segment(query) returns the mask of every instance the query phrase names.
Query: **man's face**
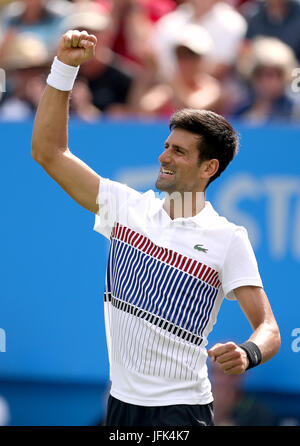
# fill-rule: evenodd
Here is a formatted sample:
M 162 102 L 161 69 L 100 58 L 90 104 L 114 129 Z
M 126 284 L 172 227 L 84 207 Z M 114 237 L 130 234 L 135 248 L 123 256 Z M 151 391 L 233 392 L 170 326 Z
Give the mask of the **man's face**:
M 199 140 L 199 135 L 190 132 L 182 129 L 173 129 L 165 143 L 165 149 L 159 158 L 161 165 L 160 171 L 156 183 L 156 189 L 170 193 L 177 192 L 181 193 L 186 192 L 196 192 L 203 191 L 207 180 L 201 177 L 201 169 L 199 165 L 199 151 L 197 147 Z
M 255 90 L 260 97 L 269 100 L 275 100 L 283 94 L 286 86 L 285 74 L 283 69 L 275 66 L 271 67 L 265 66 L 264 68 L 263 66 L 257 69 L 253 77 L 253 85 Z
M 176 50 L 176 58 L 179 72 L 183 79 L 187 81 L 192 80 L 201 73 L 203 69 L 202 64 L 203 59 L 202 59 L 201 55 L 195 53 L 189 49 L 184 46 L 179 46 Z

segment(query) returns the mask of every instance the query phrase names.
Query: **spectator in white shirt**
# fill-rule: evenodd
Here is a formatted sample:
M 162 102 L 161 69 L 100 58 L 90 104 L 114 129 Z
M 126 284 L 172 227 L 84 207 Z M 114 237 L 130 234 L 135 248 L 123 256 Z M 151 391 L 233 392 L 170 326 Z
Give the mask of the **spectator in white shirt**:
M 173 75 L 176 65 L 176 61 L 172 51 L 178 32 L 178 30 L 182 30 L 188 24 L 199 24 L 209 33 L 214 45 L 210 53 L 211 69 L 211 74 L 218 78 L 223 79 L 234 64 L 237 58 L 240 43 L 243 41 L 247 27 L 245 19 L 234 8 L 224 1 L 214 0 L 187 0 L 187 2 L 180 6 L 174 11 L 160 19 L 155 26 L 151 37 L 152 45 L 157 57 L 161 73 L 167 78 Z

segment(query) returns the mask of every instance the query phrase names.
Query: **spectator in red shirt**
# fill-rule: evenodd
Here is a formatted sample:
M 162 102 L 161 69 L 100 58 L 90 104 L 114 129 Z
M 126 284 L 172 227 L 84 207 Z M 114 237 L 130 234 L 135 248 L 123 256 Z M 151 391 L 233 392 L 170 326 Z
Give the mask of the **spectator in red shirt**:
M 113 50 L 119 54 L 142 65 L 144 64 L 144 60 L 149 38 L 152 29 L 152 25 L 164 15 L 170 12 L 176 8 L 176 2 L 172 0 L 113 0 L 112 15 L 115 32 L 115 38 L 113 46 Z

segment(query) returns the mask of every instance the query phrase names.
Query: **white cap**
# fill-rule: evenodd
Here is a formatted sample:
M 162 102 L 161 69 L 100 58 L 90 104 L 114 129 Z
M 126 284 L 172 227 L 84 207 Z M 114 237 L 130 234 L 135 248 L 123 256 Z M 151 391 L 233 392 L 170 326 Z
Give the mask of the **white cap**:
M 180 32 L 174 42 L 174 47 L 180 46 L 184 46 L 188 48 L 195 53 L 201 55 L 205 55 L 209 53 L 213 47 L 213 43 L 211 38 L 209 34 L 201 25 L 195 24 L 189 24 L 184 27 Z
M 13 37 L 8 44 L 7 49 L 4 54 L 3 63 L 4 68 L 12 70 L 46 66 L 50 63 L 50 60 L 47 48 L 43 42 L 33 34 L 22 32 Z

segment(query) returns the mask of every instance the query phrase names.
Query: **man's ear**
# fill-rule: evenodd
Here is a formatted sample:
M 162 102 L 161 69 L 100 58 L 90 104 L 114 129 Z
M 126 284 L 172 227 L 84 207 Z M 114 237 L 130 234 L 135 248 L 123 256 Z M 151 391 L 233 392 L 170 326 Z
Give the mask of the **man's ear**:
M 219 161 L 216 159 L 209 159 L 211 160 L 206 160 L 202 162 L 200 167 L 201 169 L 201 177 L 204 178 L 208 179 L 215 175 L 217 172 L 219 168 Z

